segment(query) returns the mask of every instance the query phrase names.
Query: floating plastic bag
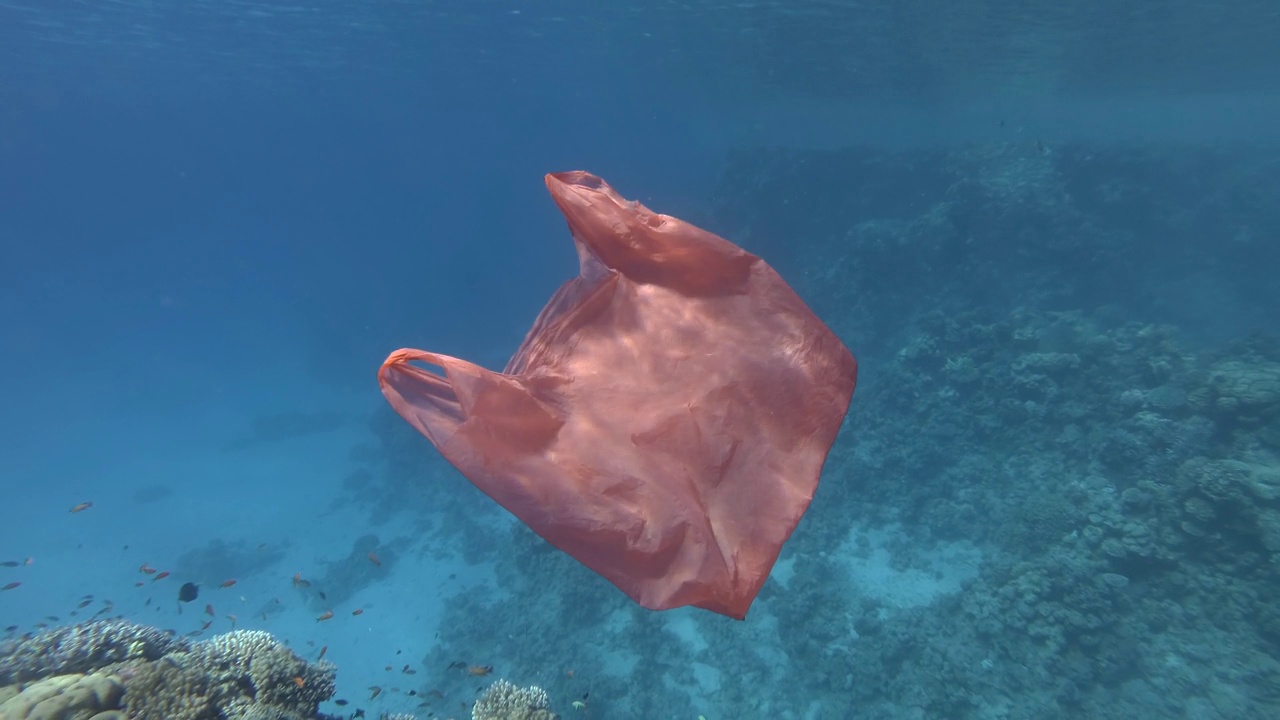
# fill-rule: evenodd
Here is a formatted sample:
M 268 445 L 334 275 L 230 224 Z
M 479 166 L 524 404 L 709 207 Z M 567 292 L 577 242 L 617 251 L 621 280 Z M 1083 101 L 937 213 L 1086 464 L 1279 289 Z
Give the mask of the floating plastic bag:
M 691 605 L 742 619 L 815 493 L 822 465 L 844 418 L 856 383 L 856 363 L 850 352 L 767 263 L 716 235 L 622 198 L 601 179 L 583 171 L 547 175 L 546 184 L 569 224 L 580 258 L 580 274 L 556 292 L 502 374 L 456 358 L 407 348 L 392 353 L 378 373 L 382 391 L 396 411 L 423 434 L 469 480 L 549 542 L 599 573 L 645 608 L 662 609 Z

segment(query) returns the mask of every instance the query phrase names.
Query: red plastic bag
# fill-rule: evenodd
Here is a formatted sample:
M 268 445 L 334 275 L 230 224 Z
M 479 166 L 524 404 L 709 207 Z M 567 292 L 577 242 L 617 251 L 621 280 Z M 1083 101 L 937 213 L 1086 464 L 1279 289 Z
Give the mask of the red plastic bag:
M 766 262 L 715 235 L 621 197 L 601 179 L 582 171 L 547 175 L 546 184 L 569 223 L 580 259 L 581 272 L 554 295 L 502 374 L 456 358 L 407 348 L 392 353 L 379 372 L 380 387 L 392 406 L 474 484 L 551 543 L 602 575 L 646 608 L 663 609 L 692 605 L 742 619 L 814 494 L 822 466 L 848 408 L 857 378 L 853 355 Z

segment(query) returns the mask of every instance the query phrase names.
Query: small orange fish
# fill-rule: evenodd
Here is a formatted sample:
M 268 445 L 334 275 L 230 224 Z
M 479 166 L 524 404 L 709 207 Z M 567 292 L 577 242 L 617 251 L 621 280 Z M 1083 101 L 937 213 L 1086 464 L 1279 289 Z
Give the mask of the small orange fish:
M 304 688 L 305 684 L 305 680 L 300 676 L 296 676 L 292 679 L 298 688 Z
M 165 578 L 170 576 L 170 571 L 162 571 L 155 576 L 152 580 L 154 582 Z
M 468 673 L 472 676 L 485 676 L 491 673 L 494 668 L 490 665 L 475 665 L 468 668 Z
M 139 572 L 147 574 L 155 574 L 157 571 L 157 569 L 145 563 L 139 566 Z
M 364 612 L 362 608 L 359 608 L 352 611 L 352 615 L 354 616 L 358 616 L 362 614 Z
M 238 582 L 234 579 L 230 579 L 222 582 L 219 586 L 221 588 L 229 588 L 235 585 Z
M 70 513 L 78 513 L 88 509 L 93 506 L 93 502 L 83 502 L 78 504 L 71 508 Z
M 0 591 L 6 591 L 14 589 L 20 586 L 21 582 L 14 581 L 7 584 L 0 589 Z
M 216 615 L 213 607 L 211 604 L 207 604 L 205 609 L 205 613 L 212 617 Z
M 332 618 L 335 614 L 330 610 L 326 611 L 316 618 L 316 622 L 320 622 L 325 621 Z
M 212 625 L 213 621 L 214 620 L 210 620 L 202 624 L 202 626 L 201 631 L 206 630 Z
M 296 587 L 306 588 L 311 586 L 311 583 L 307 580 L 303 579 L 300 572 L 294 575 L 293 580 L 293 585 Z
M 317 660 L 322 659 L 325 655 L 327 651 L 327 645 L 326 645 L 321 648 L 321 649 L 317 658 Z
M 367 556 L 370 561 L 376 566 L 381 567 L 382 563 L 378 556 L 374 552 L 369 552 Z

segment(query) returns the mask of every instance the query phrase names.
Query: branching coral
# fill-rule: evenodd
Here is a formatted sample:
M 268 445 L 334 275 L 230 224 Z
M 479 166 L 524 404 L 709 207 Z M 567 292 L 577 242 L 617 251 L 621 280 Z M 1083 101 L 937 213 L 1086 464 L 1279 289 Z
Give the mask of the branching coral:
M 212 678 L 188 664 L 188 653 L 175 653 L 158 661 L 143 663 L 131 667 L 125 681 L 125 710 L 132 720 L 214 720 L 218 718 L 217 706 L 222 699 Z
M 472 715 L 473 720 L 555 720 L 558 716 L 549 710 L 549 701 L 546 691 L 536 686 L 520 688 L 503 679 L 499 679 L 476 701 Z
M 117 620 L 89 622 L 46 630 L 28 638 L 0 643 L 0 685 L 60 675 L 89 672 L 113 663 L 134 660 L 156 660 L 170 652 L 186 649 L 188 642 L 151 627 Z
M 320 703 L 334 693 L 334 668 L 330 663 L 308 664 L 266 632 L 241 630 L 232 632 L 192 646 L 188 652 L 175 653 L 138 670 L 136 676 L 126 681 L 126 705 L 131 717 L 137 720 L 200 720 L 222 717 L 239 720 L 291 720 L 315 716 Z

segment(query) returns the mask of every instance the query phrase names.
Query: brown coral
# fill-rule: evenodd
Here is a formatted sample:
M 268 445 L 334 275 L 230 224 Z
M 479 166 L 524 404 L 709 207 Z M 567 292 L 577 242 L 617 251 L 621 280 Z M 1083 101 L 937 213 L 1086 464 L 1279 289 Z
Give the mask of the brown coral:
M 129 714 L 135 720 L 210 720 L 223 717 L 234 720 L 290 720 L 315 717 L 319 703 L 331 697 L 334 690 L 334 668 L 330 663 L 308 664 L 269 634 L 261 631 L 235 631 L 192 646 L 189 652 L 172 653 L 160 661 L 133 668 L 133 677 L 126 680 L 126 703 Z
M 0 703 L 0 719 L 9 720 L 90 720 L 103 712 L 118 709 L 123 689 L 115 679 L 105 674 L 70 674 L 50 677 L 20 689 Z
M 173 653 L 158 661 L 141 664 L 134 667 L 131 675 L 125 682 L 125 709 L 131 720 L 217 720 L 218 714 L 211 691 L 214 689 L 212 679 L 198 669 L 190 667 L 190 653 Z

